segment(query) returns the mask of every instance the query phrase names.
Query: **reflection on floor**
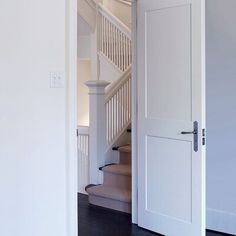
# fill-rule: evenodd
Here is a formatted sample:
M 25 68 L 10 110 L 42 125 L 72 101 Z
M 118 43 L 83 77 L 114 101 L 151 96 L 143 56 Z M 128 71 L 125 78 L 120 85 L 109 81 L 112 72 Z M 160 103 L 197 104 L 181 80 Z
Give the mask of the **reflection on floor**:
M 131 224 L 131 219 L 130 215 L 124 213 L 120 213 L 115 211 L 88 205 L 88 200 L 86 195 L 78 194 L 79 208 L 79 236 L 161 236 L 159 235 L 140 228 L 135 225 Z M 223 236 L 224 234 L 217 233 L 208 231 L 205 236 Z

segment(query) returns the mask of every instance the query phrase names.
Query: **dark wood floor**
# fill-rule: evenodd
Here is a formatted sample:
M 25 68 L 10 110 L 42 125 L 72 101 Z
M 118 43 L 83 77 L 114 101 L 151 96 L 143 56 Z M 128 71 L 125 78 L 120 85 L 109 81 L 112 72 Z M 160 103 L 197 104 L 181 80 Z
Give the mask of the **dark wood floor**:
M 117 212 L 89 205 L 88 200 L 86 195 L 78 194 L 79 208 L 79 236 L 159 236 L 161 235 L 147 231 L 136 226 L 131 223 L 131 219 L 130 215 Z M 207 231 L 206 236 L 226 236 L 222 234 Z

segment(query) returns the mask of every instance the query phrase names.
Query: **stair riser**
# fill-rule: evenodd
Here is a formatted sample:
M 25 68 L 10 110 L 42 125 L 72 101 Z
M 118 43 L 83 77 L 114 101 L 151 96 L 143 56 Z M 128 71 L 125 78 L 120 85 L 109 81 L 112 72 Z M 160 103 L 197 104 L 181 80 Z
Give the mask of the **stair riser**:
M 131 153 L 125 152 L 120 152 L 120 164 L 131 165 Z
M 106 186 L 115 187 L 125 189 L 131 189 L 131 176 L 121 175 L 114 174 L 112 173 L 104 172 L 104 183 L 102 183 Z
M 124 202 L 111 199 L 97 196 L 93 195 L 89 195 L 89 203 L 94 205 L 111 209 L 127 213 L 131 213 L 131 203 Z

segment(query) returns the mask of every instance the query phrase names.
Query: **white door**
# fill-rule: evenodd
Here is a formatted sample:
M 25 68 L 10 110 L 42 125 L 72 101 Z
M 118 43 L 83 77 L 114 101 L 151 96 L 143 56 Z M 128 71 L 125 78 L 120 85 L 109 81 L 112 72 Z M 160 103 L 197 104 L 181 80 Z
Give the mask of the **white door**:
M 142 227 L 169 236 L 205 236 L 205 156 L 202 131 L 205 127 L 205 93 L 204 89 L 205 83 L 205 73 L 204 69 L 205 63 L 205 50 L 204 46 L 205 38 L 204 0 L 138 0 L 137 22 L 138 40 L 137 44 L 138 92 L 138 201 L 138 224 Z

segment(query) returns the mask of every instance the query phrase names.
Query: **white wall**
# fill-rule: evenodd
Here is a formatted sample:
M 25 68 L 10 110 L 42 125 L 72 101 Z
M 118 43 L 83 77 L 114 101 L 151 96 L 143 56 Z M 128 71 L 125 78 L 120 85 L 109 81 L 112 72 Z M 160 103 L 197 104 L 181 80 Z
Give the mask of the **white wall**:
M 80 15 L 78 15 L 77 20 L 77 35 L 78 45 L 77 50 L 78 48 L 77 55 L 80 59 L 90 59 L 91 57 L 91 33 L 93 32 L 90 26 L 84 20 Z
M 78 36 L 78 44 L 79 46 L 77 52 L 78 50 L 77 55 L 80 60 L 81 59 L 87 60 L 91 58 L 91 36 L 89 35 L 87 36 Z
M 131 28 L 131 6 L 124 3 L 120 2 L 116 0 L 103 0 L 103 3 L 105 7 L 106 7 L 117 17 L 126 25 L 130 28 Z
M 0 236 L 67 236 L 66 229 L 67 218 L 66 211 L 66 147 L 65 141 L 66 131 L 66 88 L 52 89 L 49 85 L 49 71 L 58 71 L 65 74 L 65 34 L 65 21 L 66 15 L 65 0 L 48 0 L 34 1 L 30 0 L 18 1 L 1 0 L 0 14 L 1 18 L 0 25 L 1 32 L 0 55 L 0 184 Z
M 111 63 L 110 62 L 106 57 L 101 54 L 99 55 L 100 65 L 100 80 L 104 80 L 111 83 L 107 88 L 109 88 L 109 87 L 112 83 L 116 81 L 121 77 L 122 73 L 122 72 Z
M 77 78 L 77 82 L 78 102 L 78 125 L 81 126 L 89 126 L 89 97 L 88 93 L 89 91 L 88 87 L 84 84 L 85 82 L 91 79 L 91 61 L 89 60 L 78 60 L 77 65 L 78 72 L 76 73 L 78 74 Z
M 236 155 L 236 79 L 236 13 L 235 15 L 236 4 L 236 0 L 206 0 L 206 7 L 207 33 L 207 141 L 207 209 L 207 224 L 208 228 L 220 231 L 224 231 L 229 233 L 236 234 Z

